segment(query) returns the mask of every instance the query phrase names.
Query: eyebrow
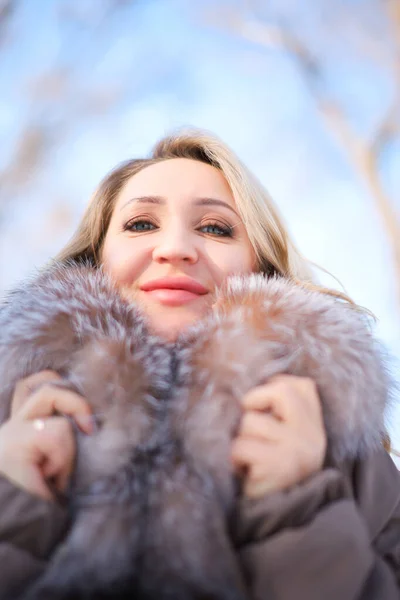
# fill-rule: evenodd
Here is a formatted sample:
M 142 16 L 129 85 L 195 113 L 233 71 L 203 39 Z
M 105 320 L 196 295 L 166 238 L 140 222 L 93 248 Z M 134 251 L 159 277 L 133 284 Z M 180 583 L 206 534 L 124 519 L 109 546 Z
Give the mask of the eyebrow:
M 227 203 L 221 200 L 213 198 L 207 197 L 203 197 L 194 199 L 194 206 L 221 206 L 228 209 L 232 212 L 237 216 L 239 216 L 237 212 Z M 129 200 L 121 207 L 121 211 L 128 205 L 132 203 L 143 203 L 161 205 L 166 205 L 166 199 L 161 196 L 140 196 L 142 197 L 133 198 Z

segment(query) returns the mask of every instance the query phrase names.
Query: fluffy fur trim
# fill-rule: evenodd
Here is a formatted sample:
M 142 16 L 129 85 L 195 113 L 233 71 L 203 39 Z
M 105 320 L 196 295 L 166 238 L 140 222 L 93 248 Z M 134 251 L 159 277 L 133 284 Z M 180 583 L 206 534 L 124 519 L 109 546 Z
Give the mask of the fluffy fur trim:
M 190 385 L 188 375 L 198 371 L 194 380 L 210 392 L 213 386 L 229 388 L 235 398 L 280 372 L 310 377 L 315 380 L 321 399 L 331 453 L 337 458 L 354 457 L 378 446 L 384 433 L 385 410 L 389 405 L 393 386 L 384 349 L 374 337 L 366 316 L 349 305 L 332 297 L 305 288 L 281 278 L 271 278 L 255 275 L 230 277 L 225 286 L 218 292 L 213 314 L 182 336 L 178 343 L 178 374 Z M 2 386 L 0 417 L 4 419 L 8 411 L 8 402 L 16 381 L 44 367 L 40 340 L 52 348 L 51 367 L 62 372 L 68 370 L 68 359 L 65 355 L 65 347 L 77 349 L 83 345 L 83 340 L 106 338 L 134 341 L 135 347 L 141 351 L 153 381 L 165 393 L 170 392 L 176 369 L 175 360 L 154 358 L 168 347 L 147 334 L 145 321 L 136 307 L 122 300 L 105 275 L 88 267 L 56 266 L 10 295 L 0 310 L 0 379 Z
M 316 383 L 322 404 L 330 454 L 334 459 L 355 458 L 375 449 L 381 444 L 385 428 L 384 422 L 385 410 L 389 404 L 392 384 L 388 369 L 388 362 L 385 351 L 372 334 L 366 315 L 345 302 L 280 278 L 267 279 L 260 274 L 245 277 L 233 276 L 218 293 L 214 314 L 181 339 L 186 362 L 191 364 L 192 373 L 197 371 L 196 380 L 208 386 L 208 393 L 215 395 L 228 388 L 234 397 L 242 395 L 251 388 L 266 382 L 274 375 L 285 373 L 312 378 Z

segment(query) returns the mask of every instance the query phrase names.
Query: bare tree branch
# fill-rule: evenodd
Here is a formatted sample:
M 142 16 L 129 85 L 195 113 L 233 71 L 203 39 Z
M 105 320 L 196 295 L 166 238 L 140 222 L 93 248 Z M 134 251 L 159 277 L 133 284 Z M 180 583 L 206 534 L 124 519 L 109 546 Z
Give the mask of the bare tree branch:
M 4 40 L 5 35 L 4 35 L 6 28 L 15 9 L 16 5 L 16 0 L 0 0 L 0 43 Z
M 284 51 L 296 61 L 314 103 L 328 130 L 344 151 L 358 176 L 370 192 L 385 229 L 391 248 L 396 276 L 398 301 L 400 307 L 400 218 L 396 211 L 394 203 L 387 193 L 381 180 L 379 169 L 379 159 L 388 142 L 399 133 L 400 83 L 400 0 L 387 0 L 388 12 L 395 30 L 397 43 L 397 56 L 393 63 L 395 67 L 395 96 L 379 126 L 374 132 L 371 140 L 363 139 L 352 126 L 343 108 L 326 91 L 322 66 L 306 45 L 289 28 L 255 21 L 233 20 L 234 30 L 245 39 L 269 49 L 274 48 Z

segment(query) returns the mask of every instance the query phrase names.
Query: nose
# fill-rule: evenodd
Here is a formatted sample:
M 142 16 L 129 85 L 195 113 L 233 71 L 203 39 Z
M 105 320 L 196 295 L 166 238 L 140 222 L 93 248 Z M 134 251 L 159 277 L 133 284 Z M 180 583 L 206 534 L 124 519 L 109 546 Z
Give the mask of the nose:
M 193 240 L 192 240 L 190 235 L 185 235 L 185 233 L 174 228 L 173 230 L 164 233 L 159 239 L 157 244 L 153 250 L 153 260 L 160 263 L 178 263 L 183 262 L 193 264 L 197 262 L 198 258 L 198 253 Z

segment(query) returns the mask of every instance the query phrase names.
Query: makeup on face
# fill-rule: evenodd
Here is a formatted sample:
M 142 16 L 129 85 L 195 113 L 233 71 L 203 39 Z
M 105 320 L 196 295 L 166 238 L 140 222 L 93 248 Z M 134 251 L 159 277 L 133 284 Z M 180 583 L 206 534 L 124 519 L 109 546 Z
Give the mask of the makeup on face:
M 102 254 L 103 267 L 122 290 L 137 302 L 157 330 L 184 328 L 206 314 L 212 307 L 211 297 L 228 275 L 252 272 L 255 264 L 255 254 L 239 214 L 231 191 L 221 171 L 210 165 L 197 161 L 179 158 L 152 164 L 133 176 L 128 181 L 118 197 L 104 242 Z

